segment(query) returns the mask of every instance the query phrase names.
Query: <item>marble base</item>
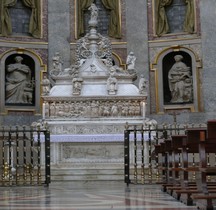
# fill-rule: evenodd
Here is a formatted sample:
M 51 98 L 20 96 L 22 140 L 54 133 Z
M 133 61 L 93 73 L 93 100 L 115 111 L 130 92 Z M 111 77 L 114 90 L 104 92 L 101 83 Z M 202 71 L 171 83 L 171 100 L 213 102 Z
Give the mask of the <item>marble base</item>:
M 74 141 L 62 141 L 66 139 L 64 135 L 59 135 L 57 139 L 63 139 L 60 141 L 51 141 L 51 180 L 85 180 L 83 181 L 91 180 L 124 180 L 124 143 L 123 138 L 115 141 L 96 141 L 84 141 L 80 142 Z M 133 141 L 130 142 L 131 152 L 131 166 L 133 167 L 134 152 L 133 147 Z M 148 154 L 148 143 L 146 140 L 145 145 L 145 155 Z M 147 155 L 145 157 L 145 165 L 148 166 L 148 159 Z M 42 151 L 44 151 L 44 144 L 42 140 Z M 44 163 L 44 155 L 42 152 L 42 162 Z M 96 135 L 94 140 L 98 138 Z M 68 138 L 68 134 L 66 137 Z M 89 136 L 92 137 L 92 135 Z
M 92 120 L 91 122 L 87 121 L 49 121 L 48 123 L 51 133 L 50 139 L 51 143 L 51 180 L 119 180 L 124 180 L 124 131 L 125 121 L 110 120 L 101 122 Z M 148 153 L 148 134 L 144 134 L 146 155 Z M 133 136 L 131 133 L 130 140 L 131 148 L 133 148 Z M 133 164 L 133 149 L 131 149 L 131 164 Z M 137 137 L 139 144 L 142 135 L 138 134 Z M 142 123 L 142 120 L 133 120 L 134 123 Z M 44 148 L 44 140 L 42 136 L 41 141 Z M 43 147 L 41 151 L 45 151 Z M 146 158 L 146 164 L 148 161 Z M 42 159 L 44 161 L 43 156 Z
M 118 142 L 51 142 L 51 174 L 52 180 L 123 180 L 124 176 L 124 149 L 123 140 Z M 44 162 L 44 156 L 42 153 L 42 162 Z M 42 148 L 44 145 L 42 142 Z M 44 151 L 44 148 L 41 149 Z

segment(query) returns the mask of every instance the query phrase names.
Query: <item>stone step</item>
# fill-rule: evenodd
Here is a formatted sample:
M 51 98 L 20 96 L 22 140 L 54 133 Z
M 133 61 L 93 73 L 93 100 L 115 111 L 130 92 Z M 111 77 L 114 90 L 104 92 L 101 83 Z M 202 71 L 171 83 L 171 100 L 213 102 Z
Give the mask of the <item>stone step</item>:
M 85 181 L 108 180 L 124 180 L 124 170 L 122 169 L 111 169 L 113 168 L 107 169 L 91 169 L 82 168 L 77 169 L 77 168 L 72 169 L 74 168 L 66 169 L 68 168 L 60 169 L 54 168 L 52 169 L 51 170 L 51 180 L 54 181 L 64 180 L 67 181 L 73 181 L 77 180 L 82 181 L 80 180 Z

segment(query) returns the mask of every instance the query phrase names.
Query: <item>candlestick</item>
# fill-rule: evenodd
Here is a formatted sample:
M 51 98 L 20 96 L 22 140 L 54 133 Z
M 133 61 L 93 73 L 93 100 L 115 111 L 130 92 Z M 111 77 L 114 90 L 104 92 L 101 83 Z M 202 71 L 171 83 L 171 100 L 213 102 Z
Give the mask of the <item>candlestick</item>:
M 43 103 L 42 106 L 42 119 L 45 119 L 45 103 Z
M 142 112 L 143 118 L 145 121 L 146 108 L 146 103 L 144 102 L 142 102 Z

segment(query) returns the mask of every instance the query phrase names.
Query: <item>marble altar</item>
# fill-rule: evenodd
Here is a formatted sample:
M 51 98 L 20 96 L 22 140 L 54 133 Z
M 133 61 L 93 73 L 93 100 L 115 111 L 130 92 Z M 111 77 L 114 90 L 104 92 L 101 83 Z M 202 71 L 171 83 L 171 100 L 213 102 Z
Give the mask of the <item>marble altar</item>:
M 54 171 L 54 179 L 91 179 L 124 179 L 123 173 L 124 163 L 123 155 L 124 149 L 123 145 L 124 137 L 123 138 L 125 122 L 136 123 L 143 123 L 145 120 L 145 108 L 147 97 L 147 83 L 145 79 L 145 89 L 142 85 L 140 90 L 133 82 L 137 77 L 135 66 L 135 57 L 133 52 L 133 63 L 128 62 L 127 68 L 125 69 L 113 64 L 111 40 L 97 32 L 98 22 L 95 9 L 95 4 L 90 8 L 91 16 L 89 23 L 89 33 L 77 41 L 76 52 L 76 61 L 68 68 L 62 70 L 62 63 L 58 61 L 61 65 L 55 65 L 49 70 L 50 78 L 54 83 L 49 92 L 41 95 L 43 102 L 43 122 L 46 121 L 51 133 L 51 152 L 52 168 Z M 74 175 L 76 168 L 78 174 Z M 91 169 L 87 173 L 86 169 Z M 94 172 L 90 173 L 94 168 Z M 52 59 L 56 62 L 57 59 Z

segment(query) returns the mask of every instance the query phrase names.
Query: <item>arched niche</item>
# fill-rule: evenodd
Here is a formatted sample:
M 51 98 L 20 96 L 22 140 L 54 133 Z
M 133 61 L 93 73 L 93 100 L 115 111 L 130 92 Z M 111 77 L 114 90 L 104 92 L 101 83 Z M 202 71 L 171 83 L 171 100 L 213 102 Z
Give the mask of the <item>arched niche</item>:
M 126 69 L 126 64 L 123 63 L 121 58 L 117 53 L 113 52 L 112 51 L 113 65 L 116 65 L 124 69 Z
M 33 112 L 33 114 L 38 114 L 41 112 L 40 103 L 40 89 L 41 71 L 45 71 L 45 66 L 44 66 L 40 57 L 32 51 L 24 49 L 15 49 L 6 52 L 0 56 L 0 78 L 1 82 L 0 97 L 0 113 L 5 115 L 11 111 L 24 111 Z
M 28 106 L 35 106 L 35 63 L 33 59 L 28 55 L 22 54 L 23 55 L 17 54 L 13 54 L 9 56 L 8 56 L 5 61 L 5 79 L 4 77 L 5 85 L 5 93 L 4 91 L 5 99 L 5 106 L 19 106 L 23 107 Z
M 188 48 L 180 46 L 172 46 L 174 47 L 167 48 L 159 53 L 156 57 L 155 62 L 151 65 L 151 69 L 155 74 L 155 97 L 156 113 L 162 113 L 166 112 L 170 110 L 187 110 L 193 112 L 197 112 L 202 111 L 201 99 L 200 98 L 201 93 L 200 84 L 200 76 L 201 62 L 199 58 L 194 51 Z M 175 60 L 175 56 L 181 57 L 181 61 L 187 70 L 189 76 L 184 78 L 184 82 L 180 82 L 176 88 L 181 90 L 183 95 L 180 99 L 173 99 L 172 91 L 170 83 L 175 84 L 169 77 L 170 71 L 173 67 L 176 62 Z M 190 97 L 186 97 L 186 91 L 188 92 L 187 87 L 191 93 Z M 176 71 L 179 82 L 180 80 L 180 76 L 178 71 Z
M 193 103 L 194 99 L 193 94 L 194 90 L 193 86 L 193 82 L 192 61 L 190 54 L 184 51 L 179 51 L 175 52 L 175 51 L 169 53 L 165 55 L 162 61 L 162 69 L 163 91 L 163 95 L 164 105 L 169 105 L 188 104 Z M 174 59 L 179 57 L 181 60 L 177 63 Z M 188 93 L 185 93 L 189 91 L 189 90 L 186 89 L 190 89 L 190 97 L 189 96 L 187 97 Z M 178 92 L 181 91 L 181 94 Z M 182 70 L 182 68 L 184 69 L 186 70 Z M 189 82 L 186 81 L 189 80 Z M 178 65 L 177 67 L 175 66 Z

